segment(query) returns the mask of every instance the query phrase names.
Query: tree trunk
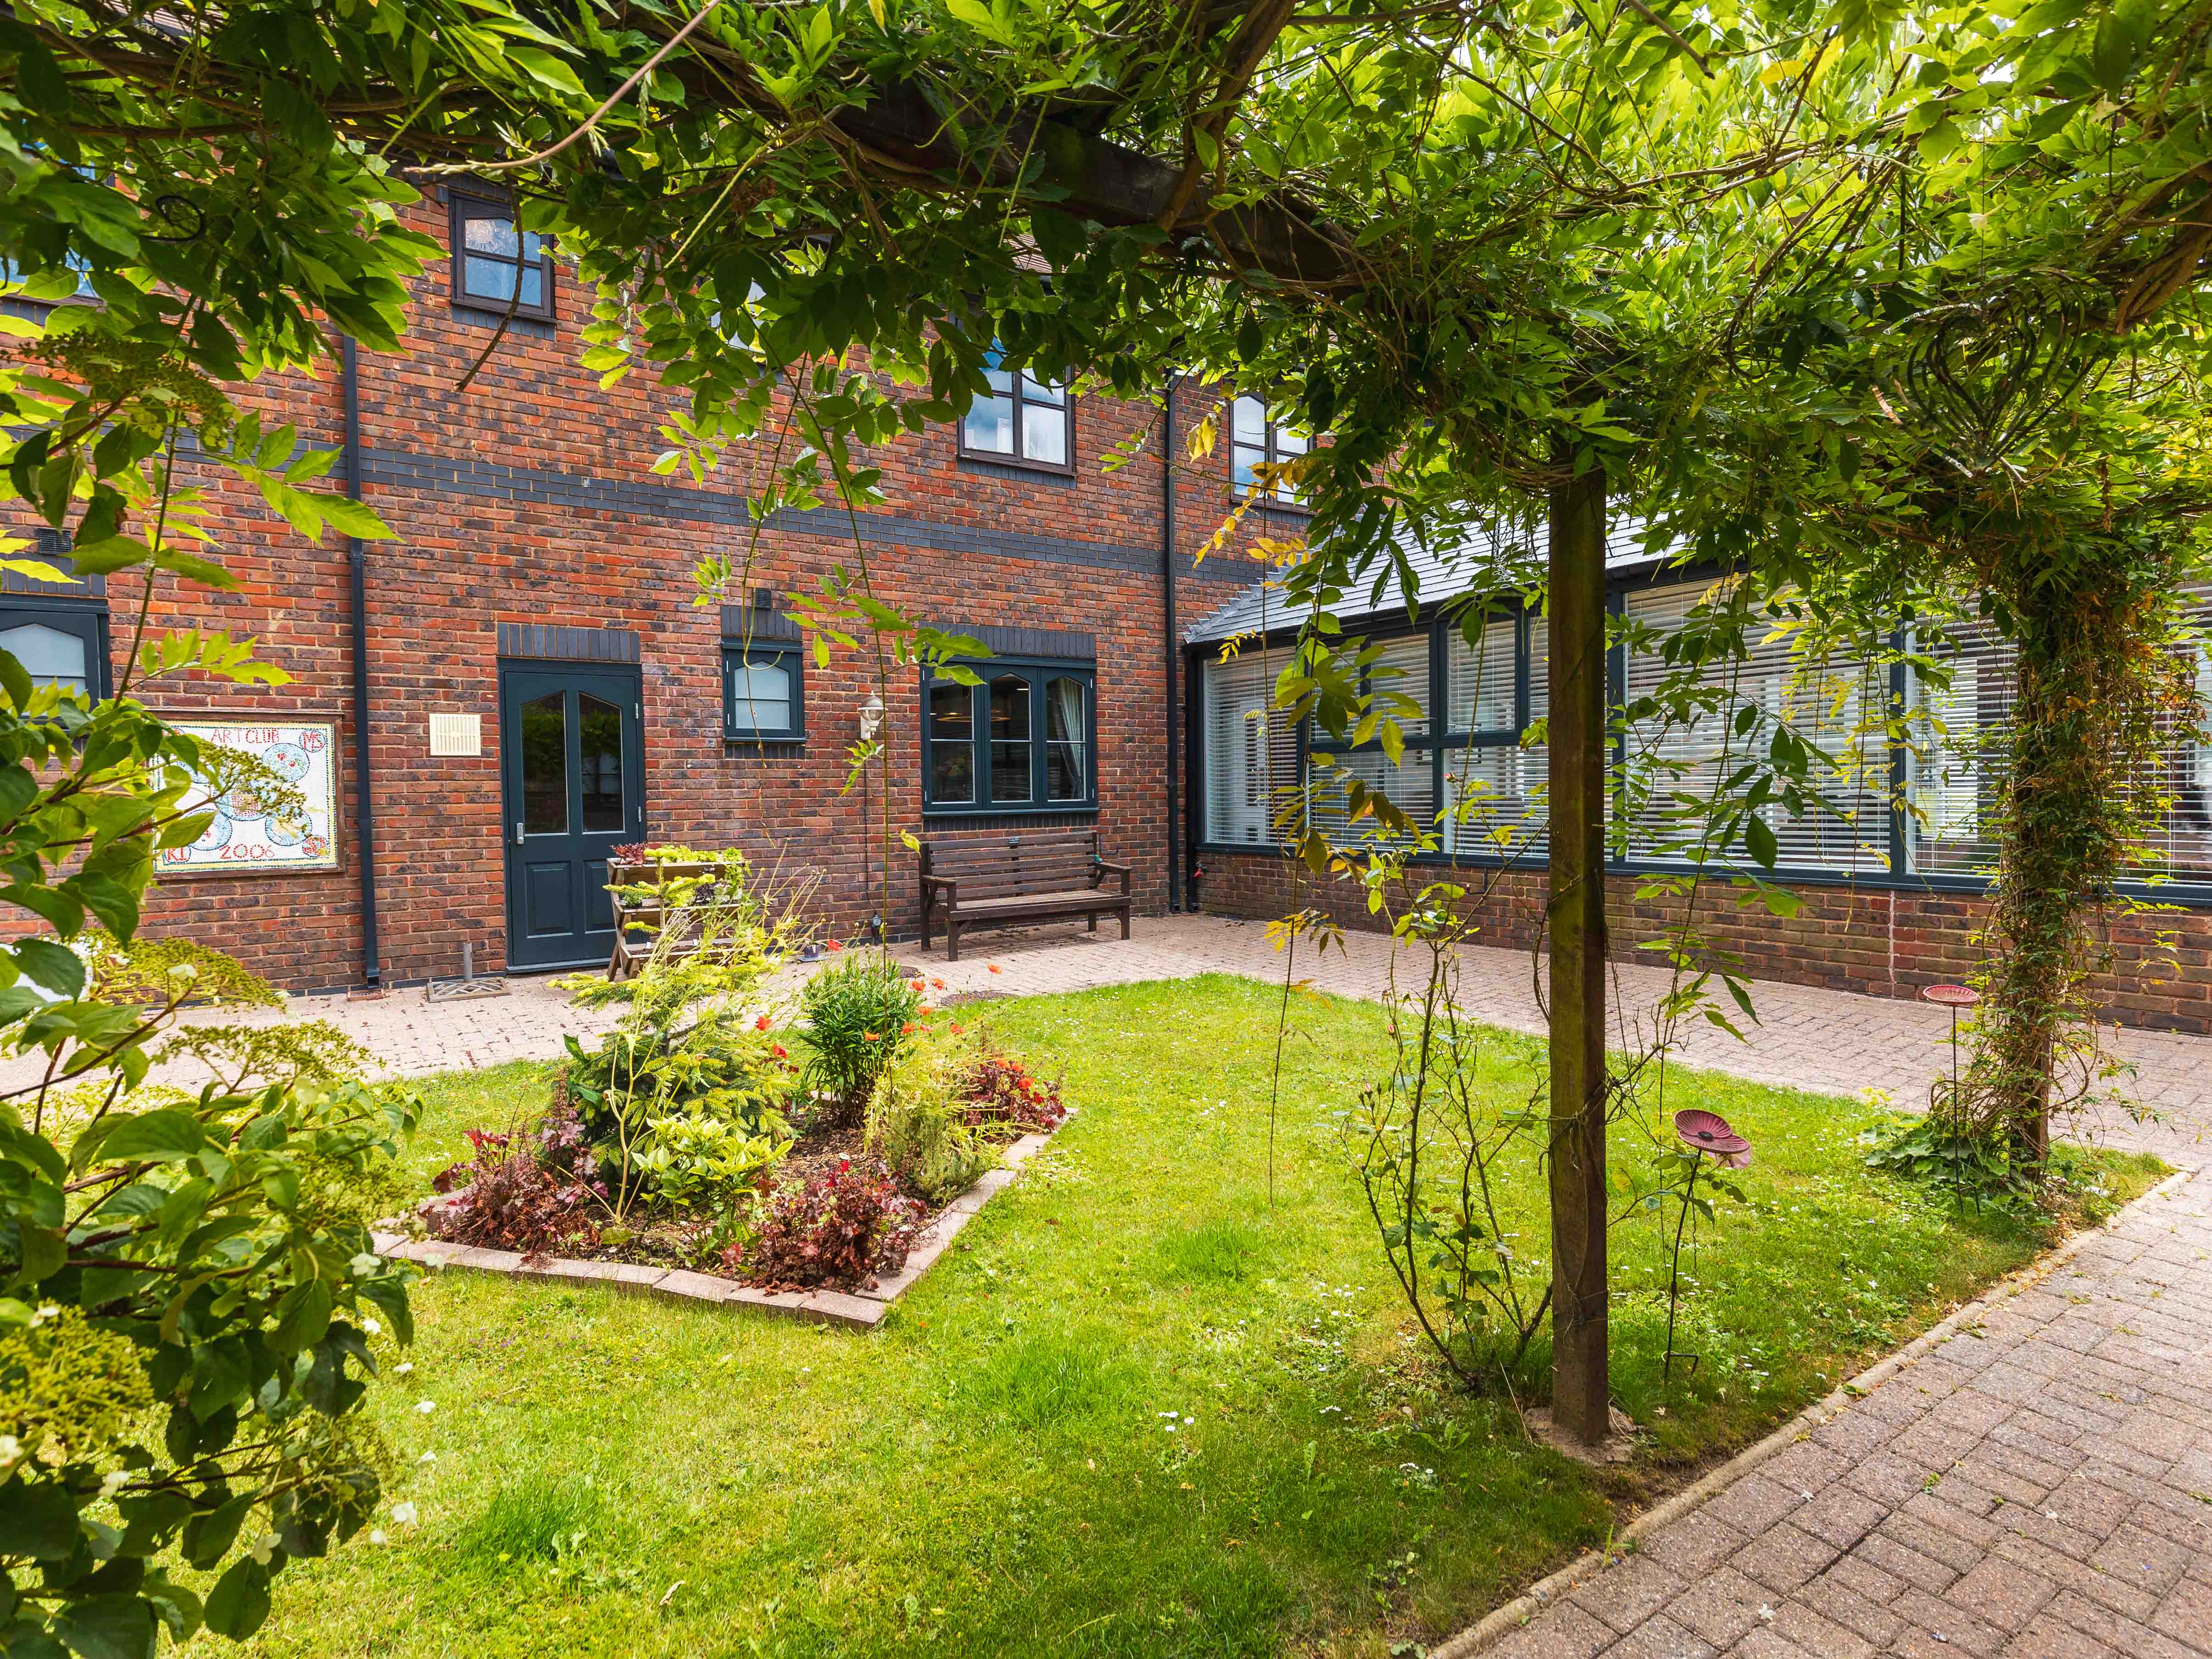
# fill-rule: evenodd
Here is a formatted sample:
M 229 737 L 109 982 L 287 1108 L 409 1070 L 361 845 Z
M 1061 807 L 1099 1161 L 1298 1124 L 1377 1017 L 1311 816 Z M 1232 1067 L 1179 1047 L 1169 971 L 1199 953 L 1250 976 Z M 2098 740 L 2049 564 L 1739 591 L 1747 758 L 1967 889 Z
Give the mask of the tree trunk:
M 1553 1421 L 1560 1431 L 1592 1446 L 1606 1438 L 1609 1413 L 1605 1132 L 1608 1095 L 1605 1059 L 1607 932 L 1604 898 L 1604 808 L 1607 781 L 1606 490 L 1603 471 L 1597 467 L 1552 490 L 1549 500 L 1550 838 L 1547 919 L 1550 951 L 1550 1099 L 1549 1174 L 1553 1270 Z

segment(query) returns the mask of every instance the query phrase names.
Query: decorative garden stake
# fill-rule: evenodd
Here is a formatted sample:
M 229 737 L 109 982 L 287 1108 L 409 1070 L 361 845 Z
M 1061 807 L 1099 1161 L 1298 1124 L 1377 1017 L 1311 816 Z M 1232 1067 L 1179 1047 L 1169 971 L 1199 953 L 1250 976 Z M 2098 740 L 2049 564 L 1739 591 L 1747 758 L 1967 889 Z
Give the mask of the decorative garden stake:
M 1662 1361 L 1662 1375 L 1671 1375 L 1679 1299 L 1680 1261 L 1687 1220 L 1693 1203 L 1710 1217 L 1712 1212 L 1710 1202 L 1696 1199 L 1695 1190 L 1707 1156 L 1713 1158 L 1716 1169 L 1739 1170 L 1751 1163 L 1750 1143 L 1717 1114 L 1696 1108 L 1676 1112 L 1674 1119 L 1677 1137 L 1689 1154 L 1681 1212 L 1670 1262 L 1669 1315 L 1666 1350 Z
M 1969 987 L 1957 984 L 1943 983 L 1923 988 L 1921 995 L 1923 1000 L 1948 1008 L 1950 1014 L 1950 1040 L 1952 1057 L 1952 1091 L 1950 1101 L 1954 1111 L 1957 1112 L 1959 1101 L 1958 1055 L 1958 1024 L 1960 1009 L 1975 1006 L 1980 1000 L 1980 993 Z

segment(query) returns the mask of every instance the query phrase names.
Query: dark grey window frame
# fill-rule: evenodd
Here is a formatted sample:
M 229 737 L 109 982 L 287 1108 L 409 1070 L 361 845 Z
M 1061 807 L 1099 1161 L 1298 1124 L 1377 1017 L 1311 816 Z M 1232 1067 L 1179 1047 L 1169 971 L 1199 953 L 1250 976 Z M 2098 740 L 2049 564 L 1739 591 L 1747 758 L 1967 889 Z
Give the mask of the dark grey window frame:
M 1240 443 L 1236 434 L 1235 404 L 1239 399 L 1249 398 L 1261 404 L 1263 427 L 1262 464 L 1280 465 L 1284 458 L 1279 449 L 1279 437 L 1283 423 L 1273 418 L 1267 398 L 1255 392 L 1243 392 L 1231 397 L 1229 413 L 1230 493 L 1232 501 L 1252 500 L 1255 506 L 1269 511 L 1289 513 L 1310 517 L 1313 509 L 1301 499 L 1282 497 L 1277 485 L 1249 487 L 1240 484 L 1236 478 L 1236 459 L 1239 448 L 1249 449 L 1253 446 Z M 1316 437 L 1309 437 L 1307 453 L 1319 447 Z
M 1537 614 L 1522 605 L 1492 603 L 1474 621 L 1478 638 L 1483 627 L 1492 621 L 1512 620 L 1515 629 L 1513 666 L 1515 722 L 1511 726 L 1449 730 L 1449 638 L 1462 632 L 1463 617 L 1455 613 L 1443 621 L 1410 629 L 1402 626 L 1367 635 L 1370 643 L 1386 644 L 1425 634 L 1427 641 L 1425 697 L 1428 731 L 1402 736 L 1405 752 L 1426 751 L 1431 771 L 1431 800 L 1440 806 L 1445 799 L 1450 755 L 1470 749 L 1520 748 L 1531 722 L 1532 623 Z M 1383 751 L 1379 738 L 1356 744 L 1332 738 L 1307 720 L 1300 723 L 1298 761 L 1302 774 L 1308 754 L 1355 755 Z M 1401 677 L 1380 683 L 1383 690 L 1411 694 L 1414 689 L 1410 678 Z M 1461 862 L 1488 855 L 1437 853 L 1422 858 Z M 1378 687 L 1370 669 L 1362 670 L 1361 693 L 1370 696 Z M 1237 843 L 1204 843 L 1235 851 Z M 1526 861 L 1522 856 L 1499 858 L 1498 862 Z
M 57 599 L 8 593 L 0 595 L 0 629 L 38 623 L 79 636 L 86 644 L 88 668 L 88 692 L 94 702 L 113 696 L 112 666 L 110 659 L 109 611 L 105 601 Z
M 1888 868 L 1852 872 L 1780 865 L 1766 878 L 1785 886 L 1979 896 L 1990 890 L 1991 879 L 1982 874 L 1912 870 L 1905 855 L 1907 811 L 1899 800 L 1890 808 Z M 1207 777 L 1203 696 L 1188 699 L 1185 730 L 1188 842 L 1200 855 L 1294 856 L 1283 848 L 1214 840 L 1206 836 L 1202 796 Z M 1468 747 L 1517 745 L 1530 720 L 1530 612 L 1523 611 L 1516 641 L 1516 713 L 1522 729 L 1407 738 L 1407 749 L 1426 744 L 1439 767 L 1449 752 Z M 1446 719 L 1443 631 L 1457 627 L 1456 617 L 1408 629 L 1399 617 L 1346 616 L 1344 629 L 1378 643 L 1425 631 L 1431 635 L 1431 708 Z M 1728 568 L 1716 562 L 1616 573 L 1608 582 L 1608 609 L 1618 613 L 1632 589 L 1654 582 L 1716 578 Z M 1463 868 L 1548 867 L 1548 854 L 1540 848 L 1510 854 L 1472 850 L 1416 854 L 1416 865 Z M 2212 909 L 2212 882 L 2162 878 L 2124 879 L 2124 890 L 2195 910 Z M 1617 643 L 1607 652 L 1613 769 L 1626 765 L 1627 739 L 1617 720 L 1626 693 L 1626 651 Z M 1686 860 L 1607 856 L 1608 874 L 1698 874 L 1698 867 Z M 1347 753 L 1381 747 L 1376 741 L 1354 748 L 1315 740 L 1308 720 L 1297 731 L 1300 774 L 1310 748 Z M 1187 646 L 1184 665 L 1194 686 L 1219 650 L 1218 641 Z M 1901 705 L 1906 693 L 1905 665 L 1899 661 L 1890 668 L 1891 695 Z M 1284 647 L 1295 641 L 1295 629 L 1271 630 L 1266 643 Z M 1893 776 L 1902 775 L 1905 750 L 1892 747 Z M 1434 799 L 1443 800 L 1443 779 L 1438 775 Z
M 928 817 L 1044 816 L 1097 812 L 1099 804 L 1098 707 L 1096 659 L 995 656 L 957 665 L 977 674 L 982 684 L 963 689 L 970 696 L 972 763 L 977 796 L 967 801 L 940 802 L 935 796 L 928 726 L 932 687 L 959 683 L 926 669 L 921 677 L 921 753 L 924 815 Z M 1030 796 L 1025 799 L 1001 802 L 989 797 L 988 690 L 991 682 L 1012 674 L 1027 681 L 1031 698 Z M 1044 687 L 1060 677 L 1076 679 L 1084 685 L 1085 696 L 1085 793 L 1080 799 L 1045 799 L 1048 744 Z
M 1026 367 L 1007 370 L 1000 363 L 992 366 L 1011 374 L 1013 381 L 1011 399 L 1012 406 L 1012 447 L 1009 451 L 988 450 L 971 444 L 967 436 L 967 417 L 964 414 L 955 422 L 957 454 L 963 459 L 1059 477 L 1073 477 L 1077 471 L 1077 412 L 1073 379 L 1060 387 L 1063 403 L 1056 406 L 1064 415 L 1066 423 L 1066 461 L 1057 464 L 1025 457 L 1023 453 L 1023 422 L 1030 400 L 1024 395 L 1023 382 L 1030 380 L 1042 386 L 1048 383 Z
M 756 640 L 749 644 L 741 637 L 724 636 L 721 653 L 722 735 L 726 742 L 741 744 L 804 744 L 806 735 L 805 705 L 805 648 L 801 643 L 781 640 Z M 781 667 L 790 675 L 792 721 L 782 728 L 740 728 L 736 722 L 736 700 L 733 690 L 732 672 L 740 663 Z
M 540 233 L 522 230 L 517 204 L 512 197 L 489 186 L 452 185 L 447 188 L 451 302 L 457 307 L 483 313 L 545 322 L 555 321 L 556 270 L 547 240 Z M 543 302 L 538 304 L 472 294 L 465 287 L 465 225 L 470 217 L 503 219 L 515 226 L 518 238 L 532 234 L 538 238 Z M 524 259 L 507 260 L 503 255 L 477 255 L 514 265 L 519 295 Z

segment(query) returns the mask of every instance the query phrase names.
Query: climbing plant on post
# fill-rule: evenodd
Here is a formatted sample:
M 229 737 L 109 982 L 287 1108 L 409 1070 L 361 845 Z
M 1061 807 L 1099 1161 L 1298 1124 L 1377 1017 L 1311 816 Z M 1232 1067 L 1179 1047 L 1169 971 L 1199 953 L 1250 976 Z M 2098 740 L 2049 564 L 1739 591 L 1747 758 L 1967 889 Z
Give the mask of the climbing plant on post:
M 2168 803 L 2161 751 L 2197 719 L 2175 632 L 2177 594 L 2197 557 L 2212 477 L 2203 463 L 2203 326 L 2189 299 L 2204 286 L 2212 239 L 2212 78 L 2203 7 L 2160 0 L 2056 0 L 1998 18 L 1979 5 L 1837 9 L 1841 70 L 1826 79 L 1874 139 L 1860 175 L 1807 210 L 1729 335 L 1746 384 L 1705 437 L 1739 453 L 1751 510 L 1737 534 L 1790 536 L 1807 586 L 1975 619 L 2017 653 L 2010 730 L 1981 757 L 1981 837 L 1996 842 L 1974 1064 L 1952 1110 L 1962 1132 L 1988 1137 L 2026 1179 L 2039 1179 L 2053 1114 L 2097 1079 L 2095 974 L 2112 960 L 2096 923 L 2117 904 Z

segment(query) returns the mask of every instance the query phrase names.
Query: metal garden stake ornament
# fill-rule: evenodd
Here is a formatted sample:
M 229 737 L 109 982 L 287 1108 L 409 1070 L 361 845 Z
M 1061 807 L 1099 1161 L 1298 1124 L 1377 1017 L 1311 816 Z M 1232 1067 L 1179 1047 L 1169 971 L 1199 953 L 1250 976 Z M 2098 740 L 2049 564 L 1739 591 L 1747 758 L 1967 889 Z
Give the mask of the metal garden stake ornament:
M 1678 1139 L 1687 1152 L 1689 1162 L 1670 1268 L 1669 1312 L 1666 1351 L 1662 1363 L 1662 1375 L 1671 1376 L 1679 1300 L 1680 1258 L 1686 1225 L 1693 1204 L 1709 1217 L 1713 1213 L 1711 1202 L 1697 1199 L 1696 1189 L 1708 1157 L 1714 1161 L 1716 1184 L 1718 1170 L 1742 1169 L 1751 1162 L 1751 1144 L 1717 1114 L 1698 1108 L 1675 1112 L 1674 1121 Z
M 1980 1000 L 1980 994 L 1968 986 L 1945 983 L 1925 987 L 1921 994 L 1923 1000 L 1948 1008 L 1950 1014 L 1950 1039 L 1952 1056 L 1952 1084 L 1950 1103 L 1953 1111 L 1957 1110 L 1959 1103 L 1958 1025 L 1960 1009 L 1973 1007 Z

